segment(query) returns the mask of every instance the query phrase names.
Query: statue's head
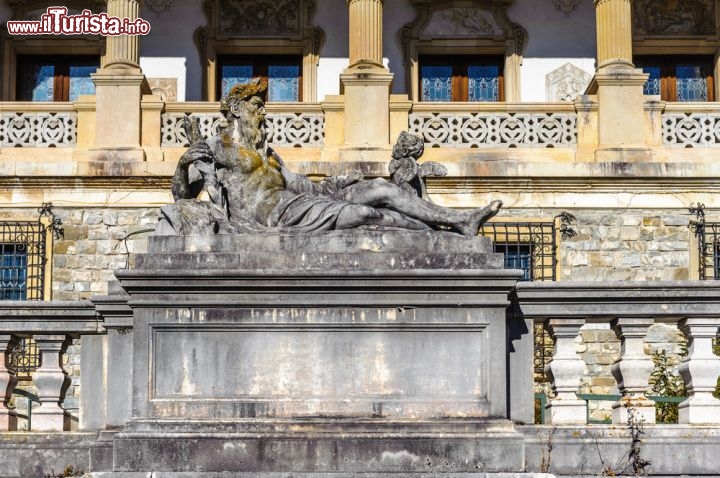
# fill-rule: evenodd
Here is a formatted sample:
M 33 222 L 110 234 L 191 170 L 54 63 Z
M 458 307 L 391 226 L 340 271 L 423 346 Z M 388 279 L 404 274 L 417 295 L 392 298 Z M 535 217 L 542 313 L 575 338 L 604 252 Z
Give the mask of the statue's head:
M 234 119 L 239 129 L 238 133 L 242 134 L 254 147 L 263 147 L 266 137 L 264 100 L 259 95 L 267 89 L 267 83 L 256 77 L 248 83 L 235 85 L 221 101 L 220 110 L 228 120 Z
M 392 157 L 395 159 L 399 159 L 411 157 L 417 160 L 424 153 L 424 143 L 422 138 L 405 131 L 400 133 L 400 134 L 396 143 L 393 148 Z

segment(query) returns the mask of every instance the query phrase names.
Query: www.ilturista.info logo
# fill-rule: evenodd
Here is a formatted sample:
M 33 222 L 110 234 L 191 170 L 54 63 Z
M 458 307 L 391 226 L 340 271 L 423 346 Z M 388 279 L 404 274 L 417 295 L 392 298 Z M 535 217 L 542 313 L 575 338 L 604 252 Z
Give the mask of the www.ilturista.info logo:
M 145 35 L 149 33 L 151 28 L 149 22 L 142 19 L 130 20 L 126 18 L 110 17 L 106 13 L 94 14 L 89 10 L 83 10 L 81 14 L 68 16 L 66 7 L 49 7 L 46 13 L 41 15 L 40 21 L 7 21 L 8 32 L 12 35 L 68 35 L 89 34 L 106 36 L 129 35 Z

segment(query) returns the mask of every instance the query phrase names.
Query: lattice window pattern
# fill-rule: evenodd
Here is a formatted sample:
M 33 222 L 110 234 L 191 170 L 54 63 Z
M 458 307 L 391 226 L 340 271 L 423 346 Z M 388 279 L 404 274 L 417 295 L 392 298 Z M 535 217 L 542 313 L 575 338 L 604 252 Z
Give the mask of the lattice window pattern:
M 422 137 L 425 143 L 431 147 L 460 147 L 479 148 L 502 147 L 542 148 L 571 147 L 577 145 L 577 115 L 573 113 L 456 113 L 410 113 L 409 128 L 410 132 Z
M 268 141 L 271 145 L 297 147 L 321 147 L 324 143 L 324 115 L 320 113 L 277 113 L 266 116 L 268 135 Z M 221 126 L 222 115 L 218 113 L 208 113 L 204 114 L 192 113 L 167 113 L 162 115 L 162 146 L 189 146 L 189 142 L 185 134 L 183 120 L 187 116 L 198 119 L 201 134 L 203 138 L 207 139 L 219 133 Z

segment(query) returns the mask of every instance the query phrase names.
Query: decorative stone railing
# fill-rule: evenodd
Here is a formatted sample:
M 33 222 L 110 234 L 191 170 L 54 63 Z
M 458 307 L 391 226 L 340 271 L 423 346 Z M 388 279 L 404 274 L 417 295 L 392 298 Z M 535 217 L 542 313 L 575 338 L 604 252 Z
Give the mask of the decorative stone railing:
M 18 337 L 33 338 L 38 348 L 40 365 L 33 373 L 32 377 L 41 406 L 32 411 L 32 431 L 55 431 L 67 429 L 68 416 L 62 405 L 70 378 L 63 368 L 63 355 L 71 339 L 87 335 L 94 335 L 105 332 L 97 317 L 93 304 L 88 301 L 67 302 L 3 301 L 0 305 L 0 431 L 15 430 L 15 410 L 9 408 L 7 400 L 12 394 L 17 382 L 16 374 L 8 367 L 7 358 L 9 353 L 16 346 Z
M 584 424 L 586 420 L 585 402 L 576 396 L 586 364 L 575 351 L 575 341 L 583 325 L 591 323 L 608 323 L 621 342 L 621 355 L 611 368 L 623 398 L 613 404 L 612 420 L 613 424 L 626 424 L 629 406 L 636 410 L 638 419 L 644 419 L 647 424 L 655 423 L 655 404 L 647 397 L 648 381 L 654 366 L 652 360 L 644 352 L 644 339 L 650 327 L 656 323 L 675 323 L 688 340 L 688 354 L 678 366 L 690 397 L 679 404 L 679 424 L 720 424 L 720 400 L 713 397 L 720 371 L 720 357 L 713 354 L 712 347 L 720 326 L 720 283 L 703 282 L 645 283 L 617 282 L 609 285 L 595 282 L 583 283 L 522 283 L 517 286 L 518 309 L 524 319 L 543 323 L 555 341 L 553 359 L 546 368 L 555 396 L 547 405 L 546 420 L 553 424 Z
M 423 137 L 426 144 L 433 147 L 484 148 L 542 148 L 575 147 L 577 143 L 577 116 L 573 104 L 507 104 L 495 103 L 489 104 L 467 103 L 415 103 L 409 116 L 409 131 Z
M 10 103 L 0 103 L 0 146 L 5 147 L 74 147 L 77 141 L 77 127 L 78 117 L 72 103 L 51 103 L 14 102 Z
M 295 103 L 296 104 L 266 105 L 268 132 L 268 141 L 271 145 L 285 147 L 301 147 L 318 148 L 324 145 L 324 115 L 319 104 Z M 208 138 L 214 135 L 219 131 L 221 118 L 219 103 L 197 102 L 187 102 L 183 103 L 168 103 L 165 107 L 165 112 L 162 116 L 162 147 L 177 147 L 190 146 L 183 128 L 183 119 L 187 116 L 198 118 L 201 133 L 204 138 Z
M 688 148 L 707 147 L 720 147 L 720 112 L 718 112 L 717 103 L 666 103 L 665 111 L 662 115 L 663 141 L 664 145 L 668 147 Z

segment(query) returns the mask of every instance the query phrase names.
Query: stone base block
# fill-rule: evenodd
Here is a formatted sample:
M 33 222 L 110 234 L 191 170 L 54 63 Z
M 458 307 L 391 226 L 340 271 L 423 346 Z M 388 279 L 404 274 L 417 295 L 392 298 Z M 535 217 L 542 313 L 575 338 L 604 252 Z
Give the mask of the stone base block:
M 585 424 L 587 412 L 586 402 L 582 400 L 552 400 L 546 407 L 547 412 L 545 416 L 549 424 Z
M 269 472 L 247 473 L 241 472 L 237 473 L 213 472 L 154 472 L 99 472 L 85 475 L 85 478 L 250 478 L 373 478 L 381 478 L 389 475 L 382 473 L 334 473 L 279 473 Z M 403 473 L 401 478 L 554 478 L 555 475 L 544 473 Z
M 285 421 L 267 420 L 233 422 L 158 420 L 135 420 L 115 438 L 114 471 L 192 472 L 201 474 L 187 476 L 210 476 L 210 472 L 250 473 L 241 476 L 261 476 L 273 472 L 281 476 L 285 473 L 307 473 L 309 477 L 317 473 L 336 473 L 351 477 L 356 473 L 400 473 L 425 474 L 440 473 L 521 472 L 524 468 L 524 440 L 509 420 L 390 422 L 379 420 L 307 420 Z
M 643 422 L 646 424 L 656 424 L 656 415 L 655 402 L 650 400 L 637 398 L 637 399 L 630 398 L 623 399 L 613 404 L 612 419 L 612 424 L 627 424 L 630 413 L 629 409 L 635 410 L 635 419 L 637 423 Z
M 70 430 L 71 415 L 57 406 L 57 410 L 43 410 L 43 407 L 50 407 L 50 404 L 44 404 L 41 408 L 33 412 L 32 417 L 32 430 L 35 431 L 50 432 L 57 431 Z
M 692 398 L 683 402 L 678 405 L 678 422 L 684 424 L 714 424 L 716 425 L 720 423 L 720 400 L 715 399 L 706 401 L 702 400 L 693 400 Z

